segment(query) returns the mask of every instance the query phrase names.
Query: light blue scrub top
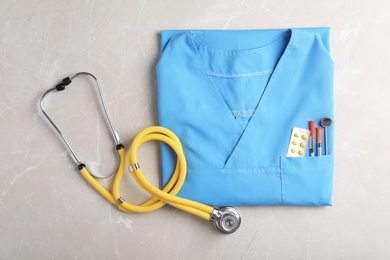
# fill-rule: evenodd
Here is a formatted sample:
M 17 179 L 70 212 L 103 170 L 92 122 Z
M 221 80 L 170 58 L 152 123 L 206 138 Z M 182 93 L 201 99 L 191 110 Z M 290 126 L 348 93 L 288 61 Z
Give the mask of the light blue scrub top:
M 182 143 L 188 166 L 187 178 L 178 196 L 215 206 L 260 205 L 331 205 L 334 156 L 333 153 L 334 123 L 328 129 L 328 143 L 329 155 L 310 157 L 308 151 L 306 157 L 286 157 L 292 129 L 296 127 L 309 129 L 309 120 L 315 120 L 318 127 L 322 118 L 329 117 L 334 121 L 333 106 L 333 75 L 334 67 L 329 51 L 329 28 L 306 28 L 301 29 L 250 30 L 244 31 L 210 31 L 206 30 L 184 31 L 161 31 L 161 54 L 157 66 L 158 92 L 158 106 L 160 125 L 168 128 L 177 134 Z M 163 185 L 168 181 L 175 167 L 176 157 L 166 145 L 161 146 L 161 171 Z

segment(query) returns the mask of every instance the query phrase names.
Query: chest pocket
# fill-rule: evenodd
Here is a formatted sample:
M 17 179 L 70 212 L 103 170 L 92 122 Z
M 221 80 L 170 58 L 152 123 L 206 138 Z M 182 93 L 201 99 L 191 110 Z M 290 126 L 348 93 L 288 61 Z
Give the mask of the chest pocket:
M 314 205 L 312 206 L 326 205 L 331 206 L 334 156 L 332 155 L 325 155 L 327 156 L 307 157 L 281 157 L 280 166 L 281 164 L 281 176 L 282 204 L 293 205 Z

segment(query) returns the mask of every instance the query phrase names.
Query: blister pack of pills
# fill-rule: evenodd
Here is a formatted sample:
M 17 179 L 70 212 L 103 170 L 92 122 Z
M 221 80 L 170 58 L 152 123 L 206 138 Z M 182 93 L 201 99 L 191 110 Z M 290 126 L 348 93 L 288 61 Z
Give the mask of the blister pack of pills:
M 295 126 L 292 130 L 288 149 L 287 153 L 287 157 L 305 157 L 310 133 L 310 130 L 305 129 L 296 127 Z

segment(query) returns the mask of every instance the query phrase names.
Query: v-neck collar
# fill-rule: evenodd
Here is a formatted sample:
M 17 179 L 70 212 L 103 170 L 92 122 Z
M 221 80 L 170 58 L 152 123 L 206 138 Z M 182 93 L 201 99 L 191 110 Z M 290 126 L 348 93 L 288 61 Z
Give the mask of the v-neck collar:
M 279 38 L 269 44 L 270 45 L 279 40 L 285 40 L 284 37 L 290 35 L 287 43 L 282 54 L 277 62 L 272 74 L 261 95 L 257 104 L 254 112 L 245 129 L 243 130 L 241 126 L 234 117 L 231 111 L 211 77 L 207 68 L 204 63 L 194 40 L 200 40 L 198 39 L 194 39 L 196 36 L 194 32 L 190 31 L 186 34 L 193 46 L 189 46 L 193 49 L 197 60 L 200 64 L 205 75 L 207 76 L 210 90 L 214 96 L 216 101 L 220 106 L 221 111 L 224 115 L 224 119 L 228 120 L 228 124 L 233 127 L 235 132 L 239 131 L 241 134 L 237 143 L 225 164 L 225 167 L 240 167 L 241 159 L 236 157 L 241 153 L 240 151 L 246 150 L 246 154 L 252 152 L 253 147 L 251 147 L 252 139 L 256 139 L 256 135 L 262 135 L 255 125 L 261 120 L 262 114 L 267 113 L 266 105 L 269 94 L 272 96 L 272 92 L 276 91 L 275 88 L 280 87 L 277 83 L 279 75 L 283 69 L 283 65 L 289 54 L 289 50 L 292 44 L 294 35 L 293 29 L 286 29 Z M 247 52 L 259 50 L 268 47 L 266 46 L 250 50 L 242 50 L 242 52 Z M 234 52 L 240 52 L 239 50 Z
M 262 101 L 264 96 L 270 87 L 270 83 L 275 80 L 273 80 L 274 74 L 278 74 L 279 67 L 281 59 L 282 61 L 291 42 L 292 34 L 292 29 L 286 29 L 278 38 L 267 45 L 252 49 L 246 50 L 228 50 L 218 49 L 205 45 L 196 35 L 193 31 L 189 31 L 186 36 L 190 38 L 191 47 L 195 52 L 197 57 L 196 60 L 200 62 L 202 66 L 203 72 L 207 77 L 210 83 L 210 87 L 214 93 L 217 100 L 216 102 L 220 103 L 220 108 L 229 113 L 233 120 L 234 119 L 235 123 L 238 124 L 237 120 L 235 120 L 234 116 L 231 112 L 231 110 L 225 100 L 212 78 L 214 74 L 213 68 L 207 68 L 210 66 L 207 66 L 202 58 L 200 51 L 212 52 L 213 54 L 220 55 L 244 55 L 249 56 L 252 54 L 257 54 L 260 52 L 265 52 L 276 46 L 280 48 L 278 45 L 285 45 L 281 55 L 274 68 L 268 69 L 270 68 L 265 68 L 265 70 L 259 72 L 257 71 L 245 71 L 246 76 L 250 76 L 250 74 L 258 74 L 262 73 L 266 74 L 271 74 L 270 78 L 259 98 L 258 102 L 253 108 L 254 112 L 253 116 L 255 115 Z M 284 42 L 286 37 L 290 37 L 289 38 L 286 43 Z M 227 68 L 228 66 L 231 64 L 227 64 Z

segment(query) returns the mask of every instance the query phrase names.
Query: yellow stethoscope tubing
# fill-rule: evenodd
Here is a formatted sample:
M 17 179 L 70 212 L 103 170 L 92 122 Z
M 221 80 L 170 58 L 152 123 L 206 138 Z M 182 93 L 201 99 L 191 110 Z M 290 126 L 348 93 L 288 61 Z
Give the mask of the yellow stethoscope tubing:
M 182 198 L 175 196 L 177 194 L 184 183 L 186 175 L 186 162 L 181 144 L 178 138 L 172 132 L 165 128 L 153 126 L 142 130 L 134 139 L 128 156 L 129 164 L 133 165 L 137 163 L 137 150 L 143 143 L 154 140 L 161 141 L 169 145 L 174 150 L 177 155 L 177 160 L 176 167 L 169 181 L 162 190 L 154 186 L 144 175 L 140 168 L 132 171 L 132 175 L 136 182 L 145 190 L 154 197 L 144 203 L 137 205 L 132 204 L 122 199 L 120 195 L 120 185 L 124 175 L 126 165 L 125 160 L 125 151 L 123 147 L 117 151 L 120 159 L 120 163 L 114 181 L 112 194 L 105 188 L 91 175 L 86 167 L 80 168 L 80 173 L 93 188 L 111 203 L 117 205 L 120 210 L 127 212 L 148 212 L 156 210 L 168 204 L 177 208 L 198 216 L 206 220 L 210 220 L 214 208 L 201 203 Z
M 133 176 L 140 185 L 154 196 L 171 205 L 179 208 L 191 213 L 199 216 L 203 212 L 207 214 L 203 218 L 209 220 L 214 208 L 194 201 L 175 196 L 179 191 L 184 183 L 186 176 L 187 165 L 182 146 L 176 135 L 171 131 L 162 127 L 154 126 L 145 129 L 138 134 L 134 140 L 131 147 L 128 158 L 130 166 L 137 163 L 137 149 L 144 143 L 152 140 L 156 140 L 164 142 L 170 146 L 174 150 L 177 155 L 177 162 L 175 170 L 171 178 L 165 187 L 161 190 L 149 182 L 145 177 L 140 168 L 132 172 Z

